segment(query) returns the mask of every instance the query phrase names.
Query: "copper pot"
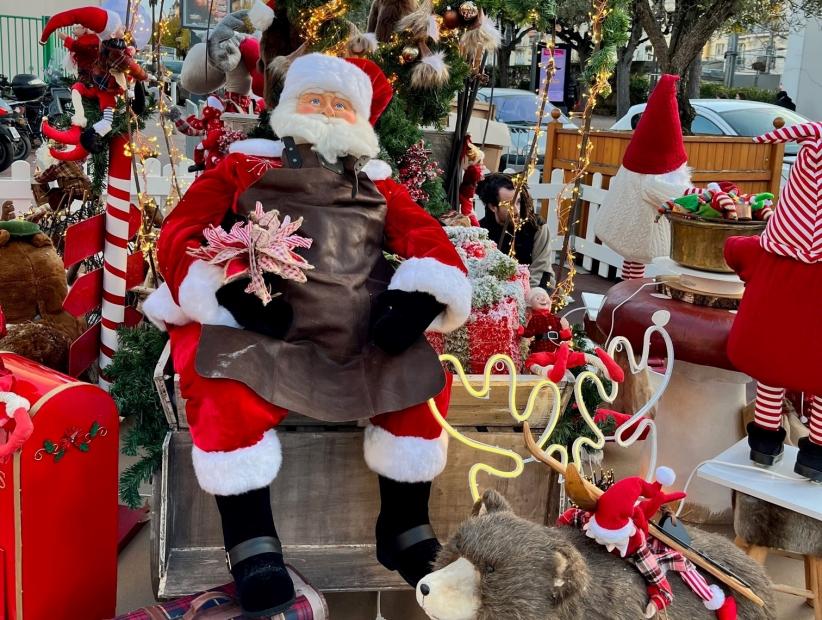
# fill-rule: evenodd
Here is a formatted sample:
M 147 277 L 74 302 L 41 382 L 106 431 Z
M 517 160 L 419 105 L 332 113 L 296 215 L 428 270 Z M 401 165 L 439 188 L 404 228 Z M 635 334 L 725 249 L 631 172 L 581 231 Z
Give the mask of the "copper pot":
M 733 236 L 751 236 L 760 234 L 764 231 L 766 223 L 757 221 L 697 220 L 671 213 L 666 214 L 671 226 L 671 258 L 683 266 L 699 270 L 723 273 L 734 273 L 724 259 L 724 246 L 727 239 Z

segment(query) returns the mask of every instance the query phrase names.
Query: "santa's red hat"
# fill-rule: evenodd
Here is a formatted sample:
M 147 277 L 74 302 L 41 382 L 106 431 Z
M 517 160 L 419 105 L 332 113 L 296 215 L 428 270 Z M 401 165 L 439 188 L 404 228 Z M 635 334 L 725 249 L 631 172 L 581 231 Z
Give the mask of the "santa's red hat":
M 810 122 L 779 129 L 753 139 L 757 142 L 776 143 L 794 141 L 803 145 L 790 172 L 788 182 L 782 189 L 777 207 L 760 239 L 761 246 L 769 252 L 807 263 L 822 263 L 822 122 Z
M 51 17 L 47 23 L 41 35 L 40 43 L 45 44 L 52 33 L 57 29 L 74 25 L 81 25 L 96 32 L 101 38 L 105 39 L 122 25 L 121 18 L 117 13 L 94 6 L 90 6 L 63 11 Z
M 687 162 L 687 155 L 685 151 L 676 96 L 676 83 L 680 78 L 675 75 L 663 75 L 651 95 L 623 158 L 622 165 L 630 171 L 641 174 L 665 174 L 676 170 Z
M 386 77 L 375 62 L 362 58 L 348 58 L 344 59 L 316 53 L 299 57 L 293 61 L 286 74 L 280 104 L 287 102 L 296 102 L 302 94 L 315 90 L 333 92 L 350 100 L 358 116 L 366 118 L 374 125 L 391 100 L 393 91 Z

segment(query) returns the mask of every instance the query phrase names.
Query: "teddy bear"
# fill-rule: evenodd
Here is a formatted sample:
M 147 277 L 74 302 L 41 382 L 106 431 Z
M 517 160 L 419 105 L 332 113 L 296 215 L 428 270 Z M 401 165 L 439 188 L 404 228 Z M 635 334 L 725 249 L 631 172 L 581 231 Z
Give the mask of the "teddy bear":
M 545 620 L 549 618 L 568 620 L 634 620 L 645 617 L 647 598 L 645 580 L 622 559 L 608 552 L 579 529 L 568 527 L 548 527 L 518 517 L 504 498 L 495 491 L 487 489 L 475 506 L 471 517 L 462 523 L 438 555 L 433 572 L 419 582 L 416 589 L 417 602 L 430 618 L 438 620 Z M 723 565 L 750 584 L 751 589 L 766 603 L 762 608 L 742 597 L 736 597 L 738 617 L 747 620 L 772 620 L 776 618 L 771 584 L 763 568 L 750 559 L 730 541 L 718 535 L 689 528 L 692 546 L 710 557 L 721 558 Z M 674 601 L 665 611 L 669 620 L 713 620 L 717 616 L 679 579 L 671 579 Z
M 62 308 L 68 289 L 63 263 L 49 239 L 36 224 L 23 220 L 0 221 L 0 304 L 9 323 L 8 334 L 0 339 L 0 349 L 14 352 L 54 368 L 61 369 L 67 360 L 69 344 L 81 333 L 81 323 Z

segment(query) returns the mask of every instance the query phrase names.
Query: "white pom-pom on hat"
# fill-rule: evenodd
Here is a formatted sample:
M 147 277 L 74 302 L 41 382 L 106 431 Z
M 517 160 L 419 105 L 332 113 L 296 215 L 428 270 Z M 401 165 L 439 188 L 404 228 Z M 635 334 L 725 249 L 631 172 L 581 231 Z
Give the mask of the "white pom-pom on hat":
M 720 587 L 716 585 L 710 585 L 710 589 L 712 593 L 712 599 L 703 602 L 707 610 L 714 611 L 718 610 L 725 604 L 726 596 Z
M 656 469 L 655 474 L 655 478 L 661 485 L 666 486 L 671 486 L 675 482 L 676 476 L 675 472 L 670 468 L 665 466 L 661 466 Z

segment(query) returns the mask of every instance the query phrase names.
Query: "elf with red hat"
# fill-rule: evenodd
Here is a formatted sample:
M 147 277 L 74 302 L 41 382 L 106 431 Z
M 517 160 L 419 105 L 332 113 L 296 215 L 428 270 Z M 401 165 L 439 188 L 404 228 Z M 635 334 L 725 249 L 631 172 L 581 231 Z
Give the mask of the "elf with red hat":
M 269 485 L 279 472 L 282 456 L 275 428 L 290 410 L 327 421 L 370 419 L 365 432 L 364 461 L 379 477 L 381 509 L 376 528 L 378 560 L 413 584 L 428 572 L 439 545 L 427 517 L 431 481 L 446 467 L 447 437 L 431 415 L 426 402 L 433 397 L 442 411 L 447 409 L 451 382 L 422 333 L 427 330 L 450 332 L 464 323 L 471 308 L 471 288 L 464 265 L 439 224 L 410 198 L 406 189 L 390 179 L 390 166 L 376 159 L 379 145 L 373 126 L 393 95 L 387 79 L 372 61 L 311 54 L 296 59 L 287 73 L 279 104 L 269 120 L 280 141 L 250 140 L 233 143 L 231 152 L 218 166 L 199 177 L 165 221 L 158 241 L 158 262 L 166 282 L 143 304 L 146 315 L 169 331 L 175 368 L 180 374 L 194 446 L 193 465 L 201 488 L 216 496 L 229 563 L 245 613 L 253 617 L 273 615 L 287 608 L 294 595 L 272 518 Z M 394 272 L 384 257 L 384 250 L 404 258 Z M 266 229 L 276 208 L 283 220 L 280 230 Z M 240 276 L 233 270 L 240 257 Z
M 811 395 L 809 436 L 799 440 L 799 450 L 794 468 L 796 473 L 817 482 L 822 482 L 822 336 L 817 317 L 822 304 L 822 123 L 812 122 L 779 129 L 753 139 L 758 142 L 798 142 L 802 146 L 776 207 L 761 237 L 732 237 L 725 244 L 725 259 L 745 283 L 745 292 L 728 340 L 728 356 L 737 368 L 757 380 L 755 420 L 747 426 L 751 460 L 769 467 L 781 459 L 786 431 L 781 427 L 783 405 L 786 389 Z M 763 317 L 778 316 L 779 324 L 802 327 L 798 337 L 781 338 L 763 328 Z
M 125 30 L 118 13 L 92 6 L 64 11 L 51 17 L 42 32 L 40 42 L 45 44 L 53 32 L 62 27 L 77 25 L 76 38 L 65 38 L 64 43 L 69 50 L 78 69 L 78 81 L 72 87 L 72 102 L 74 110 L 71 129 L 64 131 L 53 129 L 45 119 L 43 132 L 46 137 L 76 148 L 65 151 L 52 150 L 52 155 L 57 159 L 82 159 L 89 152 L 100 151 L 99 139 L 111 131 L 117 96 L 127 93 L 129 80 L 142 81 L 147 78 L 146 73 L 134 59 L 135 49 L 124 42 Z M 85 132 L 87 121 L 84 113 L 83 98 L 96 99 L 104 116 Z
M 674 484 L 675 474 L 669 467 L 659 467 L 656 471 L 656 480 L 652 484 L 638 477 L 625 478 L 611 485 L 596 502 L 595 508 L 591 511 L 575 508 L 568 509 L 559 517 L 557 525 L 577 527 L 583 530 L 587 536 L 633 564 L 646 580 L 649 600 L 645 617 L 654 618 L 674 601 L 672 591 L 666 573 L 677 572 L 687 586 L 702 599 L 706 608 L 715 611 L 718 620 L 736 620 L 736 605 L 732 596 L 726 596 L 717 585 L 709 585 L 690 560 L 649 535 L 649 522 L 664 504 L 686 498 L 685 492 L 664 493 L 662 487 Z
M 598 212 L 595 225 L 595 233 L 604 243 L 622 256 L 624 260 L 622 276 L 626 279 L 644 277 L 645 266 L 658 256 L 668 256 L 670 249 L 670 230 L 667 220 L 659 217 L 658 208 L 667 201 L 681 195 L 692 185 L 682 135 L 676 95 L 676 83 L 680 77 L 673 75 L 663 75 L 650 97 L 623 158 L 622 165 L 611 181 L 607 197 Z

